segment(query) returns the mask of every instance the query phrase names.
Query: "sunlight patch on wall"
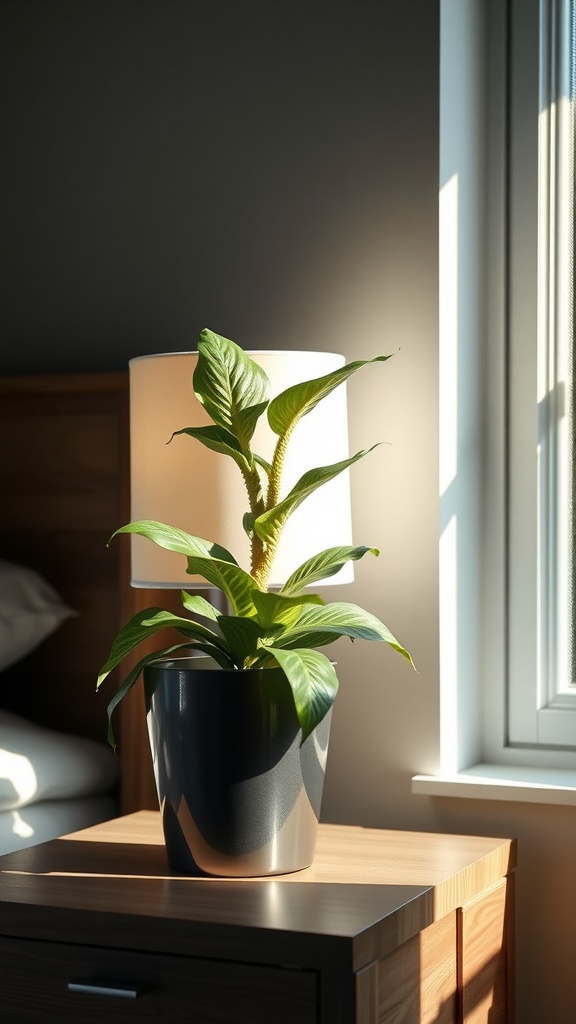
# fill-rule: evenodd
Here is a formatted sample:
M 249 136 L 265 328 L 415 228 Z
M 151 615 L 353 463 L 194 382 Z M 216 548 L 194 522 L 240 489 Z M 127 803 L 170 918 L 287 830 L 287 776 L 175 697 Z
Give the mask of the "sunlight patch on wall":
M 440 570 L 440 672 L 442 692 L 440 720 L 441 772 L 457 771 L 458 681 L 458 548 L 457 517 L 453 502 L 458 470 L 458 174 L 453 174 L 439 191 L 439 212 L 440 224 L 439 249 L 440 279 L 439 283 L 440 351 L 439 475 L 441 524 L 439 548 Z
M 439 261 L 440 265 L 439 284 L 440 340 L 440 364 L 442 368 L 440 383 L 440 495 L 444 494 L 457 475 L 458 422 L 457 417 L 458 385 L 458 175 L 454 173 L 440 190 L 439 201 L 440 230 L 439 241 Z

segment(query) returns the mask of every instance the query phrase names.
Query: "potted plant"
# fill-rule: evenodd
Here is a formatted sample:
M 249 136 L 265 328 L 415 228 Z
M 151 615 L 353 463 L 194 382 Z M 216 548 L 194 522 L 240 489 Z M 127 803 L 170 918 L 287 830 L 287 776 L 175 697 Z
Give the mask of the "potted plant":
M 385 642 L 411 662 L 410 655 L 378 618 L 354 604 L 326 601 L 308 588 L 337 573 L 348 562 L 379 551 L 367 546 L 332 547 L 313 556 L 293 572 L 278 591 L 269 589 L 270 569 L 289 515 L 314 491 L 373 450 L 366 449 L 338 463 L 308 470 L 286 495 L 282 490 L 282 472 L 287 449 L 296 424 L 331 392 L 367 363 L 384 362 L 389 356 L 351 362 L 326 375 L 296 385 L 270 399 L 267 374 L 237 344 L 206 329 L 200 336 L 192 386 L 213 424 L 176 430 L 172 436 L 184 435 L 235 461 L 244 480 L 249 506 L 242 524 L 250 539 L 251 565 L 246 569 L 221 545 L 153 520 L 130 522 L 114 534 L 138 534 L 186 559 L 188 573 L 198 575 L 227 597 L 227 612 L 198 594 L 182 591 L 182 616 L 154 606 L 138 613 L 119 632 L 99 676 L 97 687 L 142 642 L 169 627 L 184 639 L 146 654 L 131 670 L 108 705 L 110 743 L 115 747 L 112 712 L 143 673 L 151 745 L 169 863 L 178 870 L 225 875 L 259 875 L 294 870 L 308 865 L 313 857 L 331 710 L 339 686 L 334 664 L 321 649 L 341 637 Z M 264 413 L 277 439 L 272 460 L 266 461 L 250 447 L 257 421 Z

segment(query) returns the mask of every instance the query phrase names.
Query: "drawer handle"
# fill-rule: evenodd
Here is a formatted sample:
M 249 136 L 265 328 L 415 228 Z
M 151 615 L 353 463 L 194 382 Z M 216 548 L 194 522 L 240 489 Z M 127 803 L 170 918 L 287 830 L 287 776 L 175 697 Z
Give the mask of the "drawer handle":
M 68 982 L 67 988 L 69 992 L 82 993 L 101 996 L 114 996 L 135 999 L 142 995 L 147 990 L 146 986 L 135 984 L 118 982 L 99 978 L 93 978 L 95 979 L 75 980 Z

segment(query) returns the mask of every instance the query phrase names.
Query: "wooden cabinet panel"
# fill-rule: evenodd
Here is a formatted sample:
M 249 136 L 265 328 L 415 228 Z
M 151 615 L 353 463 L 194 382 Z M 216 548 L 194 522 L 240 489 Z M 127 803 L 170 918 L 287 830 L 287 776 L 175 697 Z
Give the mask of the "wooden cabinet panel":
M 456 914 L 452 913 L 404 943 L 382 960 L 359 974 L 358 1007 L 366 1004 L 365 1016 L 359 1015 L 358 1022 L 378 1020 L 378 1024 L 457 1024 L 457 937 Z M 378 1012 L 370 1017 L 370 1007 L 376 997 Z
M 211 1024 L 311 1024 L 317 1020 L 317 976 L 315 972 L 151 954 L 134 953 L 58 943 L 2 938 L 0 942 L 0 1019 L 11 1024 L 61 1024 L 80 1021 L 84 1024 L 126 1024 L 131 1021 L 145 1024 L 149 1022 Z M 138 996 L 96 994 L 68 990 L 69 983 L 97 981 L 101 987 L 120 983 L 125 989 L 139 992 Z
M 510 958 L 511 938 L 508 932 L 511 926 L 512 917 L 511 898 L 511 882 L 505 878 L 486 893 L 464 905 L 461 911 L 461 1005 L 462 1024 L 509 1024 L 512 1019 L 512 983 Z
M 372 1024 L 379 1019 L 378 1014 L 379 992 L 379 973 L 380 963 L 376 962 L 361 970 L 355 975 L 356 993 L 356 1017 L 355 1024 Z

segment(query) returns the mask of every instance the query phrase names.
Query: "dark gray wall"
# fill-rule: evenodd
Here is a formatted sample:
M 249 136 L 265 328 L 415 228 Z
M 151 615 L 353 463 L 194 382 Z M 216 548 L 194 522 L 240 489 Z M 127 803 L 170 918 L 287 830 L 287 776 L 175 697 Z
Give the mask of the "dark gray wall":
M 199 331 L 206 325 L 248 347 L 313 347 L 346 351 L 350 333 L 349 297 L 378 266 L 378 286 L 383 308 L 394 289 L 398 263 L 414 256 L 402 251 L 402 239 L 416 228 L 415 169 L 424 164 L 436 171 L 438 4 L 422 0 L 407 5 L 403 0 L 4 0 L 0 1 L 1 95 L 0 373 L 119 369 L 135 354 L 193 348 Z M 430 173 L 427 212 L 433 215 L 436 178 Z

